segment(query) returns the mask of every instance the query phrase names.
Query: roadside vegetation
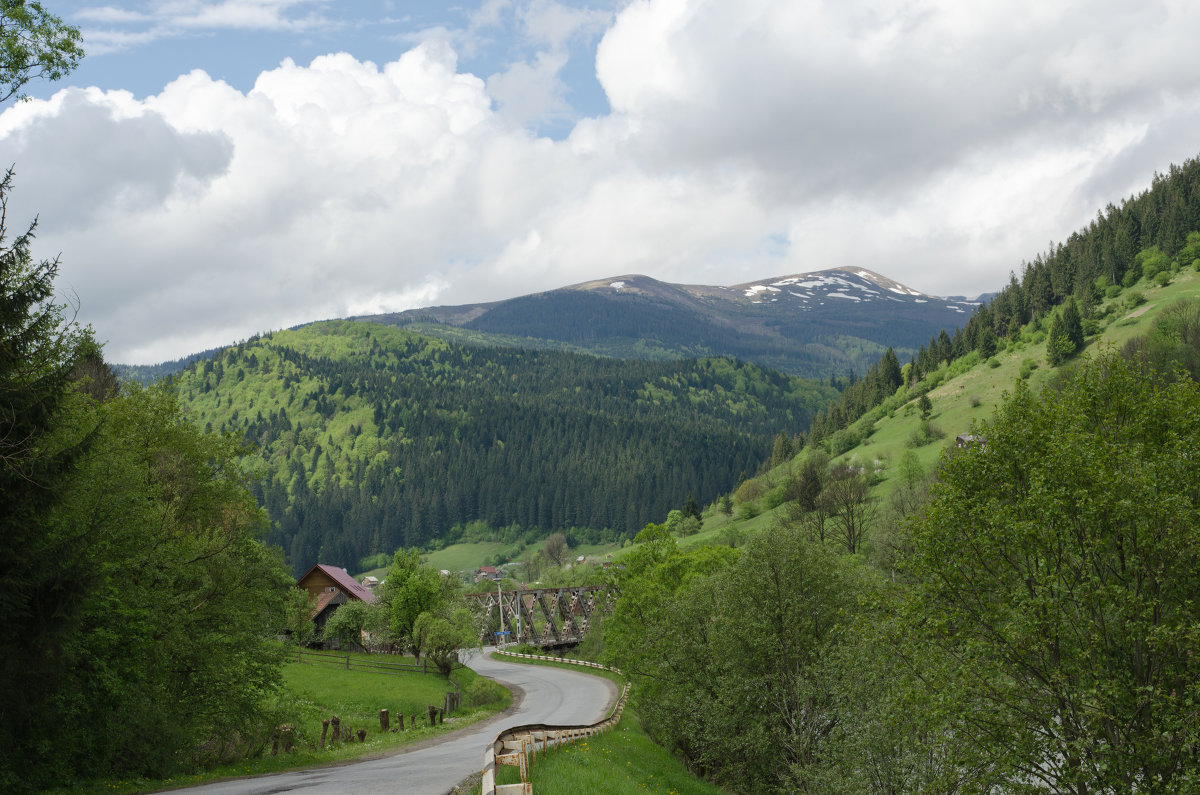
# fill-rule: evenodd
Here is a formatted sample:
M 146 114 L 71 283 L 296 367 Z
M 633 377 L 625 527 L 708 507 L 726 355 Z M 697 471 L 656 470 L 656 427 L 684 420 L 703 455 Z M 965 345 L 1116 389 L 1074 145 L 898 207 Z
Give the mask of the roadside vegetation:
M 273 773 L 385 755 L 412 744 L 463 728 L 508 708 L 512 699 L 510 691 L 482 678 L 468 668 L 457 668 L 449 680 L 435 673 L 387 673 L 345 669 L 339 660 L 306 655 L 305 663 L 290 662 L 283 667 L 283 687 L 271 706 L 279 726 L 293 727 L 289 733 L 292 749 L 275 753 L 266 748 L 261 756 L 218 765 L 204 771 L 158 779 L 131 777 L 76 783 L 66 791 L 84 793 L 135 793 Z M 460 689 L 466 697 L 462 708 L 430 727 L 427 709 L 429 705 L 442 705 L 445 692 Z M 353 661 L 375 664 L 413 663 L 415 658 L 349 653 Z M 338 715 L 342 736 L 355 739 L 334 741 L 330 730 L 322 747 L 322 722 Z M 388 709 L 390 730 L 382 730 L 378 712 Z M 355 734 L 359 728 L 366 730 L 365 741 L 359 741 Z M 404 729 L 399 728 L 402 713 Z
M 630 793 L 718 794 L 725 791 L 691 774 L 683 763 L 647 735 L 635 710 L 627 708 L 615 729 L 602 735 L 538 753 L 536 761 L 530 768 L 530 778 L 535 792 L 553 795 L 575 795 L 586 792 L 623 794 Z M 555 666 L 606 678 L 623 687 L 627 679 L 613 672 L 548 661 L 504 657 L 506 661 L 522 664 Z M 499 766 L 496 779 L 497 784 L 512 784 L 520 781 L 518 768 L 510 766 Z M 542 650 L 527 647 L 511 649 L 519 653 L 544 654 Z M 581 655 L 570 653 L 569 658 L 584 659 Z

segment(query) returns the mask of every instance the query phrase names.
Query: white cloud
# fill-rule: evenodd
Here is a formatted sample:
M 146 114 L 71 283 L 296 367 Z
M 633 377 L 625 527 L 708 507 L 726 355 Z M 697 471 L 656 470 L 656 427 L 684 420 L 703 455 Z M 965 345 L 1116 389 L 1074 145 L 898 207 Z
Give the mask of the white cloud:
M 1200 118 L 1200 53 L 1185 40 L 1200 24 L 1200 10 L 1174 1 L 1096 8 L 1094 3 L 827 2 L 636 0 L 618 11 L 599 47 L 596 69 L 614 112 L 578 121 L 561 142 L 538 137 L 523 126 L 536 117 L 563 112 L 563 54 L 571 37 L 593 35 L 601 13 L 537 1 L 488 3 L 476 15 L 475 30 L 428 35 L 394 61 L 377 66 L 343 53 L 272 68 L 244 93 L 197 70 L 140 101 L 127 92 L 69 90 L 0 113 L 0 145 L 19 170 L 11 211 L 30 206 L 42 215 L 38 250 L 62 255 L 62 285 L 79 293 L 82 311 L 118 361 L 170 358 L 261 331 L 325 317 L 495 299 L 638 271 L 676 282 L 735 284 L 815 268 L 862 265 L 927 292 L 974 294 L 1001 286 L 1010 270 L 1094 217 L 1096 209 L 1146 185 L 1154 171 L 1195 155 Z M 534 54 L 485 80 L 460 70 L 455 49 L 482 30 L 519 20 Z M 300 19 L 320 6 L 260 3 L 238 17 L 229 3 L 149 6 L 180 30 L 188 19 L 229 25 Z
M 143 10 L 136 11 L 112 6 L 103 6 L 80 9 L 72 18 L 85 24 L 84 38 L 89 55 L 93 56 L 121 51 L 162 39 L 203 31 L 238 30 L 242 31 L 303 32 L 329 28 L 337 24 L 319 11 L 304 11 L 309 7 L 320 4 L 315 0 L 223 0 L 215 3 L 202 0 L 160 0 L 145 4 Z

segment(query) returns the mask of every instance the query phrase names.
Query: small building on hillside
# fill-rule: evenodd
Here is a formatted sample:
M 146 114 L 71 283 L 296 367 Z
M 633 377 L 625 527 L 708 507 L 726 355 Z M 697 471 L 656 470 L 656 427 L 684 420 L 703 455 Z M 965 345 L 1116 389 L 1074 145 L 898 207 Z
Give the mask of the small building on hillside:
M 956 437 L 956 447 L 961 449 L 970 446 L 976 445 L 982 448 L 986 448 L 986 439 L 984 436 L 971 434 L 961 434 Z
M 494 567 L 490 566 L 483 566 L 475 571 L 475 582 L 480 582 L 486 579 L 494 581 L 500 581 L 503 577 L 503 573 Z

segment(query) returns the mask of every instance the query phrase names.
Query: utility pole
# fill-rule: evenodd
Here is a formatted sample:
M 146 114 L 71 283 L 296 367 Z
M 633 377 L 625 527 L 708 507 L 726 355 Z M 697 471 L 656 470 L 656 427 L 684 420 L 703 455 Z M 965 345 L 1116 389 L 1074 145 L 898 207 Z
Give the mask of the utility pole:
M 505 627 L 504 622 L 504 612 L 502 596 L 502 588 L 501 581 L 497 579 L 499 609 L 500 611 L 500 643 L 497 644 L 498 646 L 503 645 L 503 641 L 505 637 L 504 632 Z

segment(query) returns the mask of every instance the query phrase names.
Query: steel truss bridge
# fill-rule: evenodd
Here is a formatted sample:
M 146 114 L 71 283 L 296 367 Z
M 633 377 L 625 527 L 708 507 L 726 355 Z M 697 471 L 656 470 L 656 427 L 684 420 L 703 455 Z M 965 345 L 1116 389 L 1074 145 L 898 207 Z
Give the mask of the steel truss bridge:
M 467 594 L 467 598 L 480 606 L 483 613 L 482 643 L 492 642 L 493 617 L 498 613 L 502 620 L 495 625 L 511 632 L 510 640 L 544 647 L 575 644 L 583 639 L 594 616 L 611 613 L 616 595 L 606 586 L 563 587 Z

